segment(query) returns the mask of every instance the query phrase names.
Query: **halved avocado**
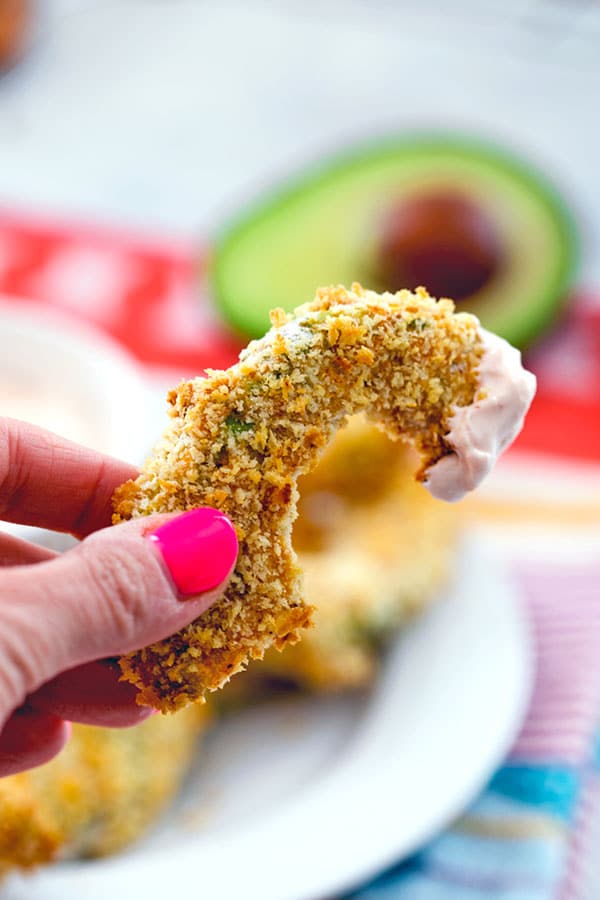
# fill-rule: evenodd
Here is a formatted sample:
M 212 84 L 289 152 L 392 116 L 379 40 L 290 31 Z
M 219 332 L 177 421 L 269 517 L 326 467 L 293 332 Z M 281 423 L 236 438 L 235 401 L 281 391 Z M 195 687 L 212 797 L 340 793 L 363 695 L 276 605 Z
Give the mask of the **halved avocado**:
M 409 282 L 422 272 L 427 277 L 420 281 L 433 294 L 452 294 L 440 289 L 446 283 L 460 293 L 459 306 L 477 314 L 485 326 L 524 348 L 555 319 L 570 285 L 578 253 L 576 230 L 569 212 L 551 185 L 536 171 L 498 148 L 472 141 L 435 136 L 415 136 L 371 145 L 321 164 L 256 203 L 225 229 L 217 243 L 212 272 L 216 303 L 236 330 L 249 337 L 261 336 L 269 326 L 268 311 L 279 306 L 289 310 L 313 297 L 316 286 L 357 281 L 378 290 L 418 286 L 410 283 L 397 283 L 400 277 Z M 458 217 L 448 230 L 448 217 Z M 398 259 L 392 258 L 396 239 Z

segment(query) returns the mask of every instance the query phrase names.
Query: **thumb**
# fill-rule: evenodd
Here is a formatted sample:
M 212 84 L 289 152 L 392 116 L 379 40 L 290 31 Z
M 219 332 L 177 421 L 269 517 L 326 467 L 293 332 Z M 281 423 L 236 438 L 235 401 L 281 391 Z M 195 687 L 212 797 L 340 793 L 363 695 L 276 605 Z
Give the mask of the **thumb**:
M 96 532 L 67 553 L 50 561 L 0 570 L 0 716 L 5 716 L 38 687 L 62 671 L 99 658 L 124 654 L 175 633 L 201 614 L 220 595 L 237 559 L 237 539 L 231 522 L 217 510 L 202 508 L 178 515 L 145 517 Z

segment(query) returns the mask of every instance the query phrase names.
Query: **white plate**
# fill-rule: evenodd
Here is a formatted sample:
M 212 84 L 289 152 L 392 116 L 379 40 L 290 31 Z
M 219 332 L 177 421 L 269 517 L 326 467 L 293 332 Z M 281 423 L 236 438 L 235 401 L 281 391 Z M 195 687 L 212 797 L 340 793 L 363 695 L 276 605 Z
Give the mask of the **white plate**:
M 140 368 L 124 348 L 97 328 L 45 305 L 0 295 L 0 415 L 17 416 L 113 456 L 138 464 L 142 461 L 156 435 L 150 436 L 151 415 L 155 404 Z M 43 529 L 1 523 L 2 530 L 31 541 L 62 549 L 69 545 L 71 539 Z
M 42 304 L 0 294 L 0 415 L 19 415 L 71 439 L 138 465 L 148 450 L 150 394 L 141 369 L 122 346 L 94 326 Z
M 105 900 L 109 897 L 150 900 L 181 896 L 214 900 L 312 900 L 344 892 L 409 853 L 452 818 L 475 796 L 506 752 L 522 720 L 531 685 L 532 653 L 518 595 L 502 568 L 481 545 L 467 545 L 455 586 L 391 648 L 381 677 L 369 696 L 290 701 L 246 710 L 226 719 L 211 737 L 178 806 L 140 846 L 116 858 L 95 862 L 62 864 L 26 879 L 14 878 L 6 886 L 5 900 Z

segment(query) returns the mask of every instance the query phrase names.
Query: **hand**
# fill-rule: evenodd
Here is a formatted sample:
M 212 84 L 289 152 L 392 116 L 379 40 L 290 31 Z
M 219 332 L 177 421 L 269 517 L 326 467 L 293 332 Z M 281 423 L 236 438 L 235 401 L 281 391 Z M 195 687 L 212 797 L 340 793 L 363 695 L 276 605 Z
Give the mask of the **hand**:
M 114 488 L 137 474 L 133 467 L 16 420 L 0 418 L 0 520 L 69 532 L 83 541 L 62 555 L 0 533 L 0 776 L 44 763 L 59 752 L 69 738 L 70 721 L 109 726 L 135 725 L 153 711 L 135 704 L 136 687 L 119 680 L 119 667 L 113 658 L 173 634 L 201 614 L 222 593 L 237 557 L 237 542 L 231 522 L 217 510 L 203 509 L 181 514 L 146 517 L 109 528 Z

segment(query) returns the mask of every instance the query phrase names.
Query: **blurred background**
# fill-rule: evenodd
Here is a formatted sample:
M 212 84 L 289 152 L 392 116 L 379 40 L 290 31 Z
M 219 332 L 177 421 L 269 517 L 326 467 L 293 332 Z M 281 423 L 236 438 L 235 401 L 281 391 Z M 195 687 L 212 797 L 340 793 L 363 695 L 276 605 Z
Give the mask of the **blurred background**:
M 30 52 L 2 83 L 0 189 L 5 203 L 188 236 L 207 234 L 248 195 L 325 153 L 370 135 L 424 126 L 473 131 L 513 145 L 556 176 L 587 229 L 584 278 L 600 277 L 598 258 L 600 192 L 595 163 L 600 151 L 600 134 L 593 107 L 600 76 L 597 63 L 600 16 L 595 0 L 506 2 L 337 2 L 303 3 L 233 2 L 87 2 L 80 0 L 28 1 L 33 17 Z
M 138 463 L 162 427 L 165 388 L 210 366 L 229 366 L 248 337 L 261 332 L 269 305 L 295 306 L 297 284 L 356 279 L 376 288 L 426 285 L 453 296 L 522 347 L 539 380 L 539 394 L 524 432 L 483 491 L 464 504 L 463 514 L 479 532 L 490 532 L 511 561 L 557 559 L 597 560 L 600 547 L 600 258 L 600 6 L 597 0 L 454 1 L 362 0 L 206 2 L 199 0 L 0 0 L 0 413 L 22 415 Z
M 147 367 L 157 389 L 149 404 L 148 443 L 160 424 L 164 387 L 205 367 L 229 364 L 248 335 L 266 324 L 265 310 L 254 321 L 248 313 L 258 295 L 263 305 L 292 305 L 317 283 L 357 278 L 378 288 L 425 280 L 434 290 L 445 288 L 432 271 L 440 263 L 440 235 L 454 234 L 449 269 L 472 270 L 466 286 L 450 277 L 447 290 L 452 297 L 466 287 L 465 307 L 491 292 L 510 308 L 501 322 L 494 316 L 489 324 L 532 352 L 528 360 L 541 377 L 541 391 L 520 448 L 543 452 L 545 464 L 573 453 L 583 465 L 600 459 L 599 413 L 593 383 L 600 373 L 600 125 L 594 107 L 600 86 L 600 11 L 596 2 L 320 3 L 85 2 L 85 0 L 2 0 L 3 24 L 0 34 L 4 71 L 0 82 L 0 289 L 10 297 L 39 302 L 98 325 L 126 345 Z M 377 166 L 366 163 L 348 208 L 337 210 L 325 190 L 313 200 L 309 190 L 306 211 L 272 218 L 272 232 L 250 229 L 249 249 L 231 252 L 229 238 L 236 225 L 252 225 L 255 206 L 268 206 L 272 191 L 285 191 L 288 180 L 313 182 L 311 167 L 328 166 L 334 190 L 340 155 L 433 133 L 433 152 L 402 151 L 390 178 L 374 194 L 380 205 L 362 201 L 363 186 Z M 243 297 L 229 281 L 252 254 L 253 232 L 265 250 L 244 278 L 250 289 Z M 477 145 L 505 158 L 478 175 Z M 450 160 L 436 160 L 436 140 L 457 143 Z M 301 288 L 276 280 L 278 258 Z M 324 229 L 341 234 L 340 248 L 320 239 Z M 527 167 L 515 182 L 503 164 Z M 312 217 L 297 238 L 289 239 L 306 214 Z M 592 503 L 588 481 L 578 496 Z M 569 500 L 579 488 L 569 480 Z M 553 483 L 565 480 L 551 468 Z

